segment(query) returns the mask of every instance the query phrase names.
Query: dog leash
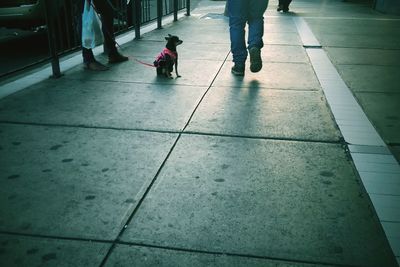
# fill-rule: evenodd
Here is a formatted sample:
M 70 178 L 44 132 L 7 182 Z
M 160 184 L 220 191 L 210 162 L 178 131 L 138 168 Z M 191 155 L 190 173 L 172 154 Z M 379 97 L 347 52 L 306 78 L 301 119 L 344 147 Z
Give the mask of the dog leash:
M 156 68 L 157 67 L 152 64 L 144 62 L 130 55 L 127 55 L 128 59 L 135 61 L 140 64 L 144 65 L 145 66 Z M 114 41 L 120 50 L 124 50 L 122 48 L 116 40 L 114 40 Z
M 137 63 L 141 64 L 145 66 L 156 68 L 157 67 L 152 64 L 147 63 L 140 60 L 132 56 L 128 55 L 127 57 L 132 60 L 137 62 Z M 119 43 L 116 43 L 118 47 L 121 47 L 117 44 Z

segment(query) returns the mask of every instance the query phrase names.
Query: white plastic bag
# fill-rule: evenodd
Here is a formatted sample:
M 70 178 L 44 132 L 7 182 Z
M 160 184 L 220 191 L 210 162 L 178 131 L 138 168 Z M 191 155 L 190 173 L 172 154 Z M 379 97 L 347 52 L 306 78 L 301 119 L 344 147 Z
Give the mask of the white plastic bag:
M 82 16 L 82 47 L 89 49 L 93 49 L 98 45 L 102 44 L 104 39 L 103 34 L 101 28 L 101 22 L 98 16 L 93 7 L 88 0 L 83 0 L 85 1 L 84 8 Z

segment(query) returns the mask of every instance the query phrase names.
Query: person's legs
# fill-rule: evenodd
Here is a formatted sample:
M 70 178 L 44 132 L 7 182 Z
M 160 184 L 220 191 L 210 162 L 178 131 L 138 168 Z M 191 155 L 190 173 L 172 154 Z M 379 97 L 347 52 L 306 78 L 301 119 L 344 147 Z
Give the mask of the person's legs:
M 92 49 L 89 49 L 82 47 L 82 52 L 83 62 L 86 69 L 98 71 L 103 71 L 108 69 L 109 68 L 95 60 L 95 57 L 94 57 Z M 81 15 L 83 11 L 84 5 L 84 1 L 87 1 L 85 0 L 73 0 L 76 2 L 72 2 L 78 7 L 79 19 L 78 17 L 79 25 L 78 24 L 79 31 L 79 35 L 82 36 L 82 17 Z
M 277 11 L 282 11 L 283 9 L 283 1 L 285 0 L 279 0 L 278 5 Z
M 102 26 L 102 30 L 104 38 L 104 44 L 109 55 L 110 54 L 114 54 L 117 52 L 114 34 L 113 22 L 114 12 L 113 8 L 107 0 L 93 0 L 96 10 L 100 15 L 101 17 Z
M 268 5 L 268 0 L 249 0 L 250 5 L 248 22 L 249 26 L 248 41 L 248 49 L 253 47 L 257 47 L 261 49 L 263 47 L 264 23 L 264 14 Z
M 251 62 L 250 68 L 252 72 L 257 72 L 261 70 L 262 66 L 261 53 L 261 49 L 264 45 L 263 41 L 264 27 L 264 18 L 263 16 L 265 12 L 268 5 L 268 0 L 250 0 L 249 2 L 250 4 L 248 24 L 249 24 L 248 47 L 250 54 L 250 64 Z
M 82 52 L 83 62 L 86 64 L 90 63 L 95 61 L 94 55 L 93 54 L 92 49 L 89 49 L 82 47 Z
M 284 0 L 283 9 L 284 12 L 288 12 L 289 10 L 289 6 L 292 0 Z
M 229 23 L 230 29 L 230 33 L 231 49 L 233 57 L 234 62 L 236 67 L 243 68 L 244 73 L 244 68 L 247 57 L 247 52 L 245 38 L 245 29 L 247 18 L 247 12 L 248 0 L 228 0 Z
M 114 12 L 115 14 L 114 8 L 109 1 L 105 0 L 92 0 L 95 5 L 96 9 L 101 16 L 102 26 L 102 30 L 104 37 L 104 41 L 105 49 L 108 54 L 109 59 L 109 63 L 117 63 L 122 62 L 128 60 L 128 58 L 118 53 L 116 46 L 114 31 L 113 23 L 114 17 Z

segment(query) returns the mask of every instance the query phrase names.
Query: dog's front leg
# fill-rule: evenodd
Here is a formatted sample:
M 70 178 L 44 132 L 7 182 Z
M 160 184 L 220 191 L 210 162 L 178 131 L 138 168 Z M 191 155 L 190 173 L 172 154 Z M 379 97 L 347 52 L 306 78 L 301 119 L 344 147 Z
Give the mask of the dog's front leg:
M 175 62 L 175 66 L 176 78 L 182 77 L 178 74 L 178 62 L 177 58 Z

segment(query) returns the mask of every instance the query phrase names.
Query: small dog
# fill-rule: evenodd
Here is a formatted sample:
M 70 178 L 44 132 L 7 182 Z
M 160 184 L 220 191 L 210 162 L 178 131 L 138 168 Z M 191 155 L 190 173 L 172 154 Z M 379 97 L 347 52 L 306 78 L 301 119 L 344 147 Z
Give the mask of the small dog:
M 167 42 L 166 46 L 163 50 L 157 57 L 153 64 L 156 67 L 157 75 L 164 75 L 169 78 L 173 78 L 171 72 L 173 71 L 173 67 L 175 64 L 175 69 L 176 75 L 177 77 L 181 77 L 178 73 L 178 56 L 177 49 L 176 49 L 178 45 L 182 44 L 183 40 L 180 40 L 178 36 L 173 36 L 169 34 L 166 38 Z

